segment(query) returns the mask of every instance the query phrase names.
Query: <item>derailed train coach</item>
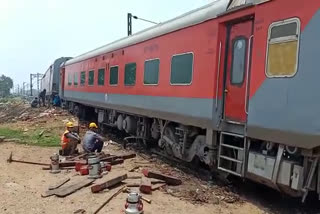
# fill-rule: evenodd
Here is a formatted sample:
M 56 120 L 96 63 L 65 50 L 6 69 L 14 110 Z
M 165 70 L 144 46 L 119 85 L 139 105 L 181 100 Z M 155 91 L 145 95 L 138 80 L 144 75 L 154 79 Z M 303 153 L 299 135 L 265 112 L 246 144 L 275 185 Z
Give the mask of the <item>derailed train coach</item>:
M 318 59 L 320 49 L 318 39 L 320 35 L 320 1 L 310 1 L 302 3 L 297 0 L 263 0 L 240 1 L 219 0 L 208 5 L 69 60 L 61 69 L 63 98 L 67 101 L 68 108 L 80 115 L 93 114 L 101 126 L 107 125 L 116 127 L 142 139 L 146 143 L 155 141 L 165 154 L 183 161 L 190 162 L 197 159 L 204 163 L 212 169 L 224 173 L 250 179 L 295 197 L 301 197 L 305 200 L 310 190 L 320 193 L 320 172 L 319 157 L 320 135 L 320 109 Z
M 57 59 L 49 66 L 49 67 L 44 74 L 41 80 L 41 85 L 40 89 L 41 91 L 45 89 L 46 89 L 46 99 L 49 99 L 52 94 L 59 94 L 60 92 L 61 87 L 60 82 L 61 82 L 60 77 L 60 69 L 61 65 L 65 65 L 63 64 L 68 60 L 72 58 L 70 57 L 61 57 Z

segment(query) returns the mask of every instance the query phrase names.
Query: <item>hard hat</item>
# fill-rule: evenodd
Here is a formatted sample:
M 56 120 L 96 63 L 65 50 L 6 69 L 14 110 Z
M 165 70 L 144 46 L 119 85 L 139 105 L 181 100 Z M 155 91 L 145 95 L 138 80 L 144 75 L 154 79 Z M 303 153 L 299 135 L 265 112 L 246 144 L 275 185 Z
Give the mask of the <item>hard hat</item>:
M 74 126 L 72 122 L 67 122 L 66 127 L 69 128 L 73 128 Z
M 93 122 L 89 124 L 89 128 L 98 128 L 98 125 L 97 127 L 96 123 Z

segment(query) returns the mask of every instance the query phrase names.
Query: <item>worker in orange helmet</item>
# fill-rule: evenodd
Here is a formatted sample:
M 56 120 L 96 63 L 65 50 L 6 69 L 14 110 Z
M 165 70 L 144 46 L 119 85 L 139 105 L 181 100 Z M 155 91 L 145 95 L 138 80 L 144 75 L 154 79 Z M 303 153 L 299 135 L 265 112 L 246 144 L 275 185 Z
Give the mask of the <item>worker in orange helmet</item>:
M 62 148 L 61 155 L 65 156 L 74 155 L 77 147 L 77 144 L 81 142 L 81 140 L 78 134 L 73 131 L 74 126 L 72 122 L 68 122 L 66 125 L 66 131 L 62 134 L 61 139 L 61 144 Z
M 89 124 L 89 130 L 88 130 L 83 138 L 83 145 L 82 145 L 85 152 L 89 153 L 94 152 L 98 152 L 99 154 L 102 150 L 104 142 L 103 143 L 103 138 L 101 135 L 97 134 L 98 128 L 97 124 L 93 122 Z

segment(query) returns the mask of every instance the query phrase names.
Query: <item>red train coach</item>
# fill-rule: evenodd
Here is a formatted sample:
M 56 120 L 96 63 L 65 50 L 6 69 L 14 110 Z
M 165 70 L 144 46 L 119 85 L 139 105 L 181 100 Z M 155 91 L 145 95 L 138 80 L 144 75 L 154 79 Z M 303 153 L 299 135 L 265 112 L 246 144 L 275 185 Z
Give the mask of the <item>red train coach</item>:
M 320 45 L 317 41 L 320 36 L 320 1 L 308 1 L 303 4 L 297 0 L 262 0 L 240 1 L 219 0 L 206 6 L 74 58 L 66 62 L 61 71 L 63 84 L 62 96 L 67 102 L 69 109 L 80 115 L 94 113 L 100 125 L 114 126 L 148 142 L 153 139 L 166 154 L 184 161 L 200 160 L 217 171 L 251 179 L 296 197 L 301 196 L 304 201 L 309 191 L 320 191 L 319 138 L 320 116 L 319 86 L 318 81 L 320 74 L 317 70 Z

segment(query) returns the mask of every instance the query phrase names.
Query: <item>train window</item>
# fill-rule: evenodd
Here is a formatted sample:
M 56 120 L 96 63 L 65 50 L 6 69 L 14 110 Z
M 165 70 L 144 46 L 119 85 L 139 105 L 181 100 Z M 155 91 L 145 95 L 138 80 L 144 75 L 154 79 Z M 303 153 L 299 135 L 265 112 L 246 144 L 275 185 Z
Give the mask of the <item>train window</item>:
M 114 66 L 110 68 L 110 73 L 109 84 L 112 85 L 117 85 L 118 83 L 118 66 Z
M 266 64 L 266 75 L 271 78 L 272 77 L 291 77 L 295 75 L 297 71 L 298 63 L 298 59 L 300 31 L 300 21 L 298 18 L 294 18 L 271 24 L 269 28 L 268 39 L 267 55 Z
M 193 70 L 193 57 L 194 59 L 193 53 L 188 53 L 184 54 L 181 54 L 173 56 L 171 62 L 171 74 L 170 83 L 173 85 L 187 85 L 191 84 L 192 80 Z
M 72 77 L 71 73 L 68 73 L 68 85 L 72 85 Z
M 246 55 L 247 39 L 243 37 L 237 37 L 233 42 L 232 50 L 231 79 L 230 78 L 231 84 L 236 85 L 242 84 L 244 79 L 245 69 Z
M 136 63 L 130 63 L 125 65 L 125 73 L 124 84 L 128 86 L 136 85 L 135 84 L 136 78 Z
M 78 79 L 78 74 L 76 71 L 74 74 L 74 85 L 77 86 L 78 85 L 78 81 L 79 77 Z
M 105 69 L 101 68 L 103 69 L 99 69 L 98 72 L 98 85 L 102 85 L 103 86 L 104 85 L 105 73 Z
M 90 70 L 92 71 L 89 71 L 88 80 L 88 85 L 94 85 L 94 70 Z
M 84 76 L 86 76 L 85 71 L 83 71 L 82 70 L 81 75 L 80 79 L 81 77 L 80 82 L 82 86 L 85 85 L 85 81 L 86 77 Z
M 160 60 L 158 59 L 151 59 L 153 60 L 149 60 L 145 61 L 144 68 L 144 84 L 149 85 L 154 85 L 158 84 L 159 74 L 159 68 Z

